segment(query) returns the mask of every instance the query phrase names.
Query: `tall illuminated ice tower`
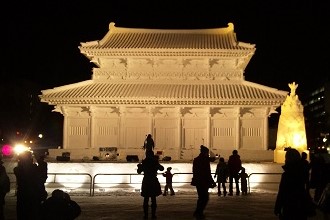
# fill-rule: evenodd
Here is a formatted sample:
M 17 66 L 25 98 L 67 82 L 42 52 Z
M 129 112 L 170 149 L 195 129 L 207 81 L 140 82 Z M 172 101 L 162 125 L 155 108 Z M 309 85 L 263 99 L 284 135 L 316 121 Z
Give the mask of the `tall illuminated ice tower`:
M 279 120 L 277 136 L 276 144 L 276 148 L 274 152 L 274 162 L 279 163 L 285 163 L 285 148 L 291 147 L 297 149 L 300 153 L 307 150 L 307 144 L 305 126 L 303 111 L 303 106 L 300 101 L 296 94 L 296 90 L 299 85 L 294 82 L 289 84 L 288 84 L 291 90 L 290 94 L 286 98 L 285 102 L 281 105 L 281 114 Z

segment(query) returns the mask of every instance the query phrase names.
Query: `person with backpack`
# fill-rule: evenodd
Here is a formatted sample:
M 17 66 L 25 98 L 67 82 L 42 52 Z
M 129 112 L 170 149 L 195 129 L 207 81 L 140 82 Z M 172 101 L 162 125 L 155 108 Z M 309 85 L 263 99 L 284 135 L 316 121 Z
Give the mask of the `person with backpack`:
M 1 159 L 0 162 L 0 206 L 1 204 L 0 211 L 0 220 L 4 220 L 4 212 L 5 198 L 6 194 L 10 191 L 10 181 L 5 168 L 3 165 L 3 161 Z

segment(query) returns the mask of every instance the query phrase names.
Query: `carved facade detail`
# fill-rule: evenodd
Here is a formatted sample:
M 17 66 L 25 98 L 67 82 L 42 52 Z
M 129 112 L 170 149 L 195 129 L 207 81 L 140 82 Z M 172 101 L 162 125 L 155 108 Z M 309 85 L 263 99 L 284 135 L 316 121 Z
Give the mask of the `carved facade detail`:
M 93 79 L 99 80 L 116 79 L 185 79 L 200 80 L 205 79 L 210 80 L 234 80 L 243 79 L 244 71 L 241 65 L 245 62 L 241 59 L 228 59 L 224 60 L 216 59 L 205 59 L 197 58 L 193 59 L 191 58 L 187 59 L 177 58 L 149 58 L 111 59 L 104 58 L 100 60 L 103 65 L 101 68 L 94 68 L 93 73 Z

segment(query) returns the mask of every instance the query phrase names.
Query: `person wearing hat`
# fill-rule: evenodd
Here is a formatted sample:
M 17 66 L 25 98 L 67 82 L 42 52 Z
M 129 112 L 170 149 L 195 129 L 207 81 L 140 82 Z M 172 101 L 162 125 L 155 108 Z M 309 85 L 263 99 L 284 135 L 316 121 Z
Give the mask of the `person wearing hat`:
M 209 199 L 209 194 L 208 189 L 210 188 L 214 188 L 216 185 L 212 177 L 211 172 L 209 154 L 209 149 L 203 145 L 201 145 L 200 148 L 200 153 L 193 161 L 193 178 L 191 184 L 191 185 L 196 186 L 197 191 L 198 195 L 197 205 L 195 210 L 194 215 L 197 219 L 201 219 L 205 218 L 204 211 Z
M 171 171 L 172 167 L 168 167 L 166 172 L 163 173 L 163 176 L 166 177 L 166 183 L 164 191 L 163 196 L 166 196 L 168 192 L 168 189 L 170 189 L 171 194 L 169 195 L 175 195 L 175 193 L 173 189 L 172 183 L 173 175 L 175 175 L 171 173 Z

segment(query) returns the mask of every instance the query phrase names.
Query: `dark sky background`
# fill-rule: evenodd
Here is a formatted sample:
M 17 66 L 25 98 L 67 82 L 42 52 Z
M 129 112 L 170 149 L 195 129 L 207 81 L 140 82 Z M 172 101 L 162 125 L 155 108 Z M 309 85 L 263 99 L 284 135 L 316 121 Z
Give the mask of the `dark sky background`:
M 54 126 L 54 130 L 61 126 L 62 121 L 57 124 L 59 114 L 50 112 L 52 108 L 44 104 L 29 105 L 31 100 L 38 103 L 38 96 L 42 90 L 90 79 L 92 72 L 92 66 L 87 58 L 80 54 L 78 47 L 81 42 L 100 40 L 107 33 L 110 22 L 115 22 L 117 27 L 180 29 L 211 28 L 226 27 L 229 22 L 233 22 L 238 41 L 255 44 L 257 49 L 245 72 L 245 79 L 254 82 L 283 90 L 289 91 L 288 83 L 295 82 L 299 84 L 297 94 L 301 97 L 305 96 L 320 83 L 327 79 L 330 74 L 329 65 L 330 34 L 329 29 L 330 12 L 325 1 L 312 0 L 280 1 L 250 0 L 246 1 L 187 1 L 183 0 L 171 1 L 99 1 L 57 0 L 31 1 L 23 0 L 2 2 L 1 23 L 1 49 L 2 53 L 0 91 L 2 102 L 2 107 L 0 117 L 0 127 L 2 134 L 7 130 L 17 129 L 40 130 Z

